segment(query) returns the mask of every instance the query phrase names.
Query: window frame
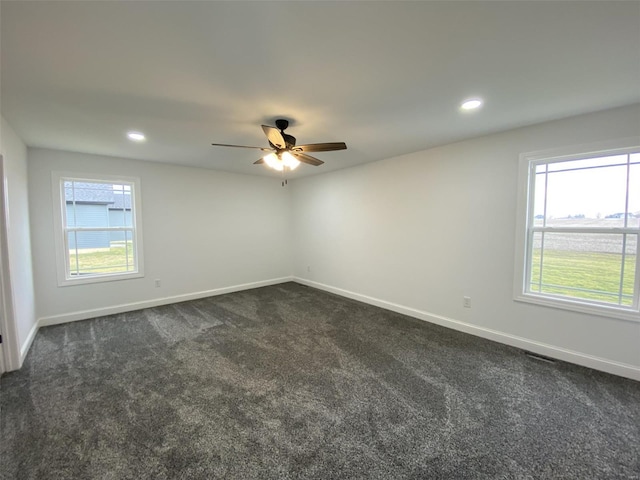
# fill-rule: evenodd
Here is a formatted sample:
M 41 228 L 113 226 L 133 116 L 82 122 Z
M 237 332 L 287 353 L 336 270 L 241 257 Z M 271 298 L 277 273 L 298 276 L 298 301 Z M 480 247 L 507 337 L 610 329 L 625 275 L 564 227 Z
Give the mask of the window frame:
M 540 227 L 532 227 L 534 214 L 534 190 L 535 170 L 537 165 L 639 152 L 640 146 L 640 135 L 622 139 L 522 153 L 519 159 L 518 188 L 516 227 L 514 288 L 514 301 L 529 303 L 589 314 L 640 322 L 640 251 L 636 252 L 636 274 L 634 282 L 634 299 L 632 307 L 602 303 L 594 301 L 563 297 L 545 293 L 528 291 L 530 274 L 529 269 L 532 244 L 532 228 L 540 229 Z M 640 250 L 640 228 L 624 227 L 607 229 L 598 228 L 598 233 L 630 233 L 638 235 L 638 249 Z M 580 228 L 544 227 L 546 231 L 569 233 L 569 230 L 587 233 L 594 229 Z
M 57 278 L 57 283 L 59 287 L 67 286 L 117 281 L 144 277 L 143 240 L 142 234 L 141 195 L 140 179 L 137 177 L 119 176 L 99 174 L 86 174 L 75 172 L 67 172 L 53 171 L 52 176 L 52 185 L 54 232 L 54 238 Z M 83 276 L 72 276 L 70 272 L 68 234 L 68 228 L 66 224 L 66 203 L 64 181 L 122 184 L 131 185 L 132 246 L 134 258 L 134 270 L 128 272 L 102 273 Z M 95 227 L 87 227 L 87 231 L 123 231 L 122 227 L 107 228 Z

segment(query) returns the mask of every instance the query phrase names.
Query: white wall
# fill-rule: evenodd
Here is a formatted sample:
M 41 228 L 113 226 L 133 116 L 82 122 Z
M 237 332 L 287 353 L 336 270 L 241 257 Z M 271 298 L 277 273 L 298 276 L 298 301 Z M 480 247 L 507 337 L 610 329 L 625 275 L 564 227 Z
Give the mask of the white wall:
M 234 174 L 202 169 L 60 151 L 29 148 L 29 184 L 37 315 L 42 325 L 56 323 L 218 293 L 238 288 L 273 283 L 291 276 L 289 188 L 282 188 L 279 179 Z M 124 175 L 139 177 L 141 181 L 145 277 L 103 283 L 58 287 L 56 279 L 51 171 L 66 171 L 90 174 Z M 162 281 L 161 289 L 154 286 L 155 278 Z
M 640 131 L 640 105 L 626 107 L 501 133 L 348 169 L 292 181 L 292 220 L 294 239 L 294 275 L 306 283 L 469 332 L 568 360 L 640 379 L 640 323 L 581 314 L 513 301 L 514 257 L 518 165 L 519 153 L 638 135 Z M 472 309 L 462 308 L 463 295 L 472 297 Z
M 27 188 L 27 151 L 24 144 L 4 118 L 1 118 L 0 135 L 0 150 L 4 158 L 4 179 L 6 191 L 5 195 L 7 202 L 7 241 L 10 285 L 6 286 L 10 296 L 9 300 L 12 307 L 13 320 L 9 320 L 15 328 L 20 359 L 8 366 L 9 369 L 18 368 L 25 356 L 36 331 L 36 319 L 34 305 L 34 290 L 32 268 L 32 256 L 30 238 L 28 193 Z

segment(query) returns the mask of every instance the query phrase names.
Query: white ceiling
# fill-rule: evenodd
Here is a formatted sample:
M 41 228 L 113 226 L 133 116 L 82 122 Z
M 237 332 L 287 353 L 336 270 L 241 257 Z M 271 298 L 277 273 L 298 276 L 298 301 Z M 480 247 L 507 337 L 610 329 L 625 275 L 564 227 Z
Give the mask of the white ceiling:
M 267 146 L 260 125 L 284 116 L 292 122 L 288 131 L 302 143 L 345 141 L 349 150 L 315 155 L 327 163 L 319 167 L 302 165 L 292 177 L 319 173 L 403 154 L 450 142 L 558 118 L 640 102 L 640 2 L 530 2 L 526 1 L 374 2 L 192 2 L 182 1 L 104 2 L 1 1 L 1 113 L 28 145 L 189 165 L 253 174 L 278 175 L 252 163 L 260 156 L 256 150 L 213 148 L 211 142 Z M 457 109 L 463 98 L 481 95 L 486 103 L 482 110 L 464 114 Z M 134 145 L 124 137 L 129 129 L 142 130 L 149 140 Z

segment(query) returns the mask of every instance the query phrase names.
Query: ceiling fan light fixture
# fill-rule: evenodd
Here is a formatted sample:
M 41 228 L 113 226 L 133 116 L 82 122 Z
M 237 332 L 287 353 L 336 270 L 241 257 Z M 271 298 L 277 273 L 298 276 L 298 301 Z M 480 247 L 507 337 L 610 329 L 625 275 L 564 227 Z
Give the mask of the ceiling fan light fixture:
M 270 153 L 262 158 L 266 165 L 271 168 L 278 171 L 283 171 L 286 167 L 286 169 L 293 170 L 298 167 L 300 163 L 295 157 L 288 152 L 283 152 L 278 154 L 274 153 Z
M 262 158 L 264 159 L 264 160 L 267 166 L 273 169 L 278 171 L 282 171 L 284 168 L 283 162 L 279 159 L 275 153 L 270 153 Z
M 297 160 L 293 155 L 288 152 L 283 152 L 281 156 L 283 165 L 291 170 L 293 170 L 296 168 L 300 165 L 300 161 Z

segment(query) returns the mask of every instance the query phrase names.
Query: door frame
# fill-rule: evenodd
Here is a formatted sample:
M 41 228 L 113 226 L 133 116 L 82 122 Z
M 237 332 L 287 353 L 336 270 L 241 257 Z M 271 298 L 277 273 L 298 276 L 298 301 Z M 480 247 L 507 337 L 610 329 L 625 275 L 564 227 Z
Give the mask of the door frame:
M 13 306 L 13 294 L 10 279 L 8 240 L 8 231 L 7 226 L 9 222 L 8 196 L 7 181 L 5 174 L 4 156 L 0 153 L 0 332 L 3 342 L 0 346 L 0 354 L 3 358 L 0 367 L 7 371 L 17 370 L 20 366 L 20 352 Z

